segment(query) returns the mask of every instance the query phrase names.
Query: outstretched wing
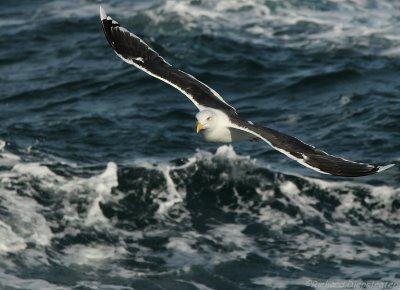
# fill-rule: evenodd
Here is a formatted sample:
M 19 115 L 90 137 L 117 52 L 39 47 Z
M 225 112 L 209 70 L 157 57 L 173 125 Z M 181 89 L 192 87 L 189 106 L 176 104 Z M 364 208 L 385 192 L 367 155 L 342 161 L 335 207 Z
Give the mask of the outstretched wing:
M 350 161 L 345 159 L 330 155 L 329 154 L 303 142 L 293 137 L 272 129 L 251 124 L 235 116 L 230 118 L 232 123 L 230 127 L 250 133 L 263 140 L 274 148 L 297 162 L 318 172 L 337 176 L 350 177 L 354 177 L 370 175 L 387 169 L 393 166 L 393 164 L 385 166 L 372 165 Z
M 101 6 L 100 8 L 100 15 L 101 21 L 105 35 L 109 43 L 119 57 L 126 62 L 133 65 L 151 75 L 169 84 L 177 89 L 187 96 L 196 106 L 200 110 L 205 107 L 209 107 L 219 109 L 230 112 L 237 112 L 234 108 L 225 102 L 221 96 L 211 88 L 190 75 L 173 67 L 167 62 L 156 52 L 151 48 L 141 39 L 121 26 L 107 14 Z

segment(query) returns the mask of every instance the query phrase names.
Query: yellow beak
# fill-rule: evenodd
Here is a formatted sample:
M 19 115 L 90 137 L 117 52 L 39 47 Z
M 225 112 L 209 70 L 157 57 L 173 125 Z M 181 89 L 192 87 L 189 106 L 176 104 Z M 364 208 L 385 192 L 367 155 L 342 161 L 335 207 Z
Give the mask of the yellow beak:
M 199 121 L 197 124 L 196 132 L 199 133 L 202 129 L 203 131 L 203 126 Z

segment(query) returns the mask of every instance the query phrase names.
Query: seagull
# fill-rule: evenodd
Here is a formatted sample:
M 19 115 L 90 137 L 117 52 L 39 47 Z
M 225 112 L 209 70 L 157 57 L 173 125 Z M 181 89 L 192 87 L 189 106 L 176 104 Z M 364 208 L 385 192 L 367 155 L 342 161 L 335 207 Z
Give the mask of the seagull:
M 390 168 L 393 164 L 381 166 L 355 162 L 331 155 L 301 141 L 296 138 L 267 127 L 257 125 L 240 117 L 235 108 L 230 105 L 214 90 L 191 75 L 175 68 L 137 36 L 129 31 L 107 15 L 104 9 L 100 6 L 100 17 L 104 33 L 108 42 L 115 52 L 123 61 L 136 67 L 150 75 L 161 80 L 177 89 L 189 98 L 199 111 L 196 115 L 197 123 L 196 133 L 201 133 L 208 142 L 229 143 L 247 140 L 262 140 L 278 151 L 303 165 L 320 173 L 345 177 L 356 177 L 374 174 Z

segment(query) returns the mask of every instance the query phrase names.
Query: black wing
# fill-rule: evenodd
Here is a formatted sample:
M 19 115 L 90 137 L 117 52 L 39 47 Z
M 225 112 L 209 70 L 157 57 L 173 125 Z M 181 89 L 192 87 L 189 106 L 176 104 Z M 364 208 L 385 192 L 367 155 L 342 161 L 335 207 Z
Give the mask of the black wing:
M 252 134 L 265 141 L 275 149 L 301 164 L 318 172 L 337 176 L 350 177 L 356 177 L 370 175 L 387 169 L 393 166 L 393 164 L 385 166 L 372 165 L 350 161 L 345 159 L 330 155 L 329 154 L 303 142 L 293 137 L 275 130 L 265 127 L 258 126 L 250 123 L 235 116 L 231 117 L 232 127 Z
M 209 87 L 192 76 L 173 67 L 167 62 L 156 52 L 151 48 L 141 39 L 121 26 L 109 16 L 107 16 L 103 8 L 100 6 L 100 15 L 101 21 L 105 35 L 109 43 L 117 55 L 126 62 L 135 66 L 149 74 L 169 84 L 177 89 L 187 96 L 196 106 L 200 111 L 205 107 L 209 107 L 223 110 L 229 112 L 235 112 L 234 108 L 225 102 L 219 94 Z

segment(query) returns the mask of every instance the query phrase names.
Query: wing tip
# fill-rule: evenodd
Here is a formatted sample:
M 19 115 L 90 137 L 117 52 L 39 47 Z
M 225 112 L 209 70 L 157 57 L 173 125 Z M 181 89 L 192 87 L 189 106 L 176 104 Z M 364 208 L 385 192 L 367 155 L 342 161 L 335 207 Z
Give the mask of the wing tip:
M 105 20 L 107 19 L 107 15 L 106 12 L 102 7 L 101 5 L 99 8 L 100 14 L 100 18 L 101 20 Z
M 396 165 L 394 164 L 390 164 L 388 165 L 382 166 L 378 166 L 377 174 L 378 173 L 384 171 Z

